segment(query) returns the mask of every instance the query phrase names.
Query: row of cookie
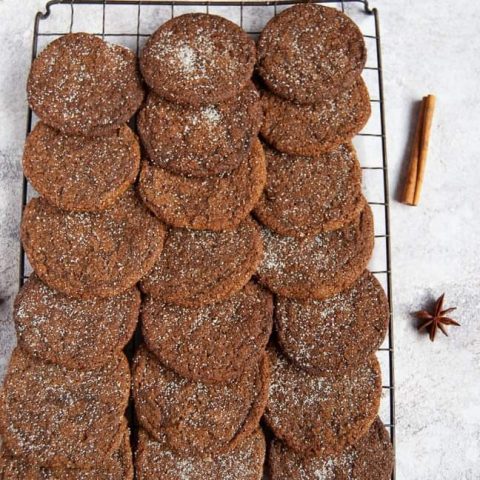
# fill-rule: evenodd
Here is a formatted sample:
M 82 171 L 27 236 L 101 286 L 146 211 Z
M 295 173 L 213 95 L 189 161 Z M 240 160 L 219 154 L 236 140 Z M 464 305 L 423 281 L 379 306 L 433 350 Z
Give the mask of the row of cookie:
M 147 43 L 141 58 L 143 72 L 148 68 L 154 78 L 145 77 L 154 91 L 160 87 L 170 102 L 152 94 L 139 115 L 139 131 L 151 163 L 144 165 L 139 183 L 139 190 L 149 208 L 167 224 L 190 229 L 171 229 L 165 245 L 164 258 L 140 284 L 147 295 L 142 312 L 142 330 L 147 348 L 140 348 L 134 362 L 134 397 L 136 414 L 142 428 L 136 466 L 138 478 L 261 478 L 265 453 L 265 441 L 259 427 L 268 396 L 269 368 L 265 350 L 272 328 L 272 299 L 270 294 L 250 280 L 262 257 L 263 250 L 258 226 L 248 216 L 260 197 L 266 178 L 264 152 L 256 137 L 260 125 L 261 113 L 258 93 L 249 81 L 255 60 L 255 46 L 238 27 L 222 18 L 208 15 L 185 15 L 166 23 L 157 30 Z M 167 61 L 173 64 L 174 82 L 162 66 Z M 225 55 L 211 50 L 212 41 L 225 47 Z M 210 86 L 198 84 L 198 76 L 203 74 Z M 230 83 L 242 81 L 242 90 Z M 242 75 L 232 74 L 232 68 L 243 71 Z M 160 84 L 153 82 L 159 76 L 163 78 Z M 219 99 L 228 93 L 230 100 Z
M 153 264 L 163 245 L 163 227 L 128 190 L 138 174 L 140 151 L 135 135 L 124 124 L 136 110 L 144 96 L 134 54 L 121 47 L 111 46 L 91 35 L 77 34 L 63 37 L 49 45 L 33 63 L 27 87 L 29 102 L 41 120 L 27 140 L 23 161 L 26 175 L 42 196 L 29 202 L 22 220 L 22 241 L 39 276 L 32 275 L 16 298 L 14 315 L 19 344 L 12 356 L 1 394 L 2 478 L 17 479 L 80 477 L 134 479 L 129 431 L 125 415 L 129 399 L 131 378 L 128 361 L 121 351 L 131 336 L 137 322 L 140 299 L 139 291 L 131 288 L 148 263 Z M 106 256 L 117 249 L 140 227 L 150 241 L 140 253 L 140 272 L 136 272 L 138 265 L 134 265 L 117 286 L 111 277 L 102 287 Z M 89 264 L 85 252 L 95 255 L 97 263 Z M 95 298 L 98 287 L 103 296 L 119 295 L 108 299 Z M 53 275 L 45 274 L 54 263 Z M 102 98 L 106 91 L 111 97 Z
M 250 79 L 256 59 L 255 43 L 236 25 L 220 16 L 200 14 L 187 14 L 175 18 L 162 25 L 149 39 L 142 53 L 140 61 L 142 71 L 151 91 L 144 107 L 139 111 L 138 130 L 148 158 L 143 165 L 139 181 L 139 191 L 146 204 L 163 222 L 174 227 L 216 231 L 233 230 L 245 219 L 259 199 L 266 180 L 266 167 L 262 147 L 256 138 L 261 124 L 262 114 L 259 95 Z
M 142 333 L 148 349 L 142 346 L 134 358 L 133 392 L 136 415 L 141 428 L 135 463 L 137 477 L 141 480 L 157 478 L 188 478 L 194 480 L 209 478 L 227 478 L 258 480 L 262 477 L 265 454 L 265 439 L 258 424 L 267 404 L 270 379 L 269 361 L 264 352 L 272 329 L 273 304 L 271 294 L 250 280 L 262 257 L 260 229 L 252 219 L 247 219 L 234 231 L 217 232 L 171 229 L 165 243 L 164 262 L 141 282 L 141 288 L 148 293 L 142 308 Z
M 366 60 L 365 42 L 359 29 L 346 15 L 335 9 L 312 4 L 288 8 L 268 22 L 259 37 L 257 70 L 261 79 L 262 105 L 264 112 L 261 135 L 271 147 L 267 151 L 267 182 L 264 194 L 255 211 L 258 218 L 270 229 L 280 235 L 301 238 L 344 227 L 356 218 L 366 203 L 361 192 L 361 168 L 350 140 L 363 128 L 371 113 L 370 101 L 368 91 L 360 75 Z
M 139 130 L 151 163 L 157 167 L 165 168 L 174 174 L 202 178 L 228 173 L 239 167 L 249 154 L 251 142 L 260 128 L 261 112 L 258 95 L 250 80 L 256 59 L 255 44 L 242 29 L 232 22 L 219 16 L 193 13 L 173 18 L 162 25 L 150 36 L 141 54 L 140 64 L 143 75 L 151 91 L 145 106 L 139 114 Z
M 111 208 L 136 180 L 140 167 L 140 147 L 133 132 L 125 124 L 112 134 L 88 138 L 64 134 L 40 122 L 27 139 L 23 157 L 24 174 L 37 191 L 51 204 L 65 211 L 98 212 Z M 201 179 L 174 174 L 147 161 L 143 162 L 138 185 L 138 189 L 143 201 L 156 216 L 166 224 L 179 228 L 183 227 L 214 230 L 234 229 L 248 214 L 258 201 L 266 181 L 266 169 L 264 152 L 258 140 L 253 138 L 247 156 L 234 171 L 227 174 Z
M 369 207 L 354 222 L 340 229 L 305 238 L 286 237 L 264 230 L 265 258 L 259 268 L 259 280 L 277 293 L 275 312 L 276 345 L 272 345 L 269 351 L 272 368 L 271 386 L 264 419 L 277 439 L 271 454 L 270 465 L 273 479 L 300 478 L 303 471 L 305 478 L 315 478 L 314 467 L 329 466 L 327 478 L 334 478 L 349 468 L 354 468 L 357 449 L 364 452 L 360 458 L 374 460 L 362 447 L 365 437 L 369 448 L 376 448 L 380 455 L 378 466 L 374 464 L 354 478 L 388 479 L 392 466 L 392 452 L 387 433 L 376 418 L 382 392 L 381 373 L 375 353 L 385 337 L 388 318 L 388 304 L 382 288 L 373 275 L 364 269 L 369 260 L 373 245 L 373 226 Z M 361 477 L 371 469 L 371 476 Z
M 296 6 L 287 9 L 269 21 L 261 34 L 257 44 L 258 55 L 257 70 L 262 82 L 262 105 L 266 116 L 261 131 L 263 137 L 279 151 L 293 155 L 318 156 L 348 142 L 364 127 L 371 113 L 369 93 L 360 75 L 366 63 L 367 53 L 363 35 L 355 23 L 346 15 L 336 9 L 314 4 Z
M 54 206 L 67 211 L 102 211 L 112 206 L 136 180 L 139 171 L 141 154 L 139 144 L 135 135 L 125 123 L 134 115 L 145 97 L 135 54 L 123 47 L 107 43 L 93 35 L 82 33 L 65 35 L 51 42 L 33 62 L 29 76 L 27 90 L 29 104 L 40 120 L 26 140 L 23 158 L 24 174 L 38 193 Z
M 132 452 L 130 446 L 130 432 L 124 415 L 128 404 L 131 380 L 128 362 L 122 352 L 110 357 L 107 363 L 98 368 L 86 370 L 72 369 L 35 359 L 18 347 L 13 352 L 0 396 L 0 431 L 3 439 L 0 456 L 0 478 L 7 480 L 32 480 L 40 478 L 59 479 L 72 478 L 133 480 Z
M 268 152 L 268 178 L 264 196 L 254 212 L 269 229 L 264 231 L 265 258 L 259 270 L 259 279 L 277 294 L 276 313 L 277 346 L 271 348 L 272 381 L 265 419 L 276 438 L 271 451 L 269 465 L 272 479 L 313 479 L 319 477 L 333 479 L 341 476 L 385 480 L 390 477 L 393 463 L 391 443 L 381 422 L 376 420 L 382 389 L 380 368 L 374 353 L 384 339 L 388 320 L 388 304 L 380 283 L 365 269 L 371 256 L 374 240 L 372 213 L 361 192 L 361 169 L 350 141 L 364 126 L 370 114 L 370 103 L 367 89 L 360 75 L 367 57 L 362 33 L 349 18 L 337 10 L 311 4 L 289 8 L 270 21 L 261 34 L 258 44 L 258 71 L 265 85 L 262 95 L 265 117 L 261 132 L 263 137 L 277 149 Z M 370 448 L 379 456 L 371 456 Z

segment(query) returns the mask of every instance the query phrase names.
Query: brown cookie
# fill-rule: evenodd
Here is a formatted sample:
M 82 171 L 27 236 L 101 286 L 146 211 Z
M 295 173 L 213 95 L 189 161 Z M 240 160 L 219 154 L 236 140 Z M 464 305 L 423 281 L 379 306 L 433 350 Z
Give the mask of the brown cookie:
M 265 253 L 264 258 L 258 270 L 260 282 L 279 295 L 292 298 L 321 300 L 345 290 L 356 281 L 365 269 L 371 256 L 374 244 L 373 216 L 370 208 L 367 204 L 365 208 L 354 221 L 341 229 L 323 233 L 311 238 L 302 239 L 280 236 L 267 229 L 262 230 Z
M 182 229 L 170 229 L 165 244 L 163 252 L 153 269 L 141 280 L 140 285 L 143 292 L 168 303 L 184 306 L 195 307 L 222 301 L 241 289 L 251 278 L 261 261 L 263 254 L 263 250 L 259 226 L 248 216 L 235 231 L 219 232 L 197 231 Z
M 216 103 L 234 96 L 250 80 L 256 58 L 255 44 L 241 28 L 232 22 L 219 16 L 200 13 L 191 13 L 176 17 L 166 22 L 151 36 L 142 52 L 140 63 L 143 76 L 150 87 L 159 95 L 175 103 L 196 105 Z
M 26 462 L 47 467 L 90 469 L 95 467 L 119 448 L 124 433 L 121 428 L 128 401 L 130 388 L 130 373 L 127 358 L 122 354 L 118 354 L 107 364 L 98 369 L 85 371 L 75 370 L 36 361 L 17 348 L 13 353 L 0 397 L 0 430 L 5 448 L 15 457 L 20 457 Z
M 206 383 L 223 382 L 239 377 L 245 369 L 258 362 L 264 351 L 272 330 L 273 301 L 271 295 L 261 287 L 251 282 L 241 290 L 222 302 L 195 308 L 172 305 L 148 297 L 142 306 L 142 328 L 143 336 L 148 347 L 160 360 L 163 364 L 185 378 L 202 381 Z
M 86 300 L 72 298 L 52 289 L 43 283 L 36 275 L 31 275 L 15 299 L 14 318 L 18 342 L 23 349 L 35 358 L 64 366 L 68 368 L 87 369 L 98 368 L 110 360 L 112 356 L 121 351 L 133 335 L 138 319 L 141 299 L 140 293 L 135 287 L 117 296 L 105 299 L 97 298 Z
M 64 210 L 77 211 L 99 211 L 109 207 L 135 182 L 140 166 L 140 147 L 134 133 L 125 124 L 108 135 L 90 138 L 63 134 L 41 122 L 39 122 L 27 139 L 23 157 L 23 166 L 25 175 L 36 190 L 52 204 Z
M 151 92 L 145 106 L 140 112 L 138 118 L 138 127 L 143 144 L 152 163 L 179 175 L 202 178 L 226 173 L 236 169 L 249 154 L 252 142 L 259 130 L 262 120 L 262 110 L 258 93 L 250 81 L 243 90 L 227 101 L 200 107 L 184 106 L 166 101 Z
M 273 18 L 268 22 L 261 34 L 257 44 L 258 52 L 258 72 L 271 91 L 283 98 L 303 104 L 320 102 L 325 98 L 331 98 L 341 90 L 347 88 L 357 79 L 364 67 L 366 60 L 366 48 L 362 33 L 353 21 L 346 15 L 336 9 L 314 4 L 302 4 L 289 8 Z
M 228 452 L 205 457 L 193 456 L 182 456 L 168 450 L 160 443 L 151 438 L 144 430 L 140 431 L 138 448 L 136 458 L 136 471 L 138 480 L 177 480 L 181 479 L 196 480 L 261 480 L 263 473 L 263 465 L 265 454 L 265 438 L 260 428 L 246 438 L 236 447 Z
M 128 189 L 113 206 L 103 212 L 65 212 L 51 205 L 44 198 L 33 198 L 24 210 L 21 228 L 22 242 L 31 265 L 41 280 L 51 287 L 70 296 L 78 298 L 108 297 L 117 295 L 129 289 L 152 268 L 162 251 L 165 232 L 164 226 L 143 204 L 132 189 Z
M 374 355 L 370 356 L 366 363 L 360 364 L 348 374 L 336 379 L 330 379 L 308 373 L 292 364 L 277 350 L 272 348 L 269 352 L 272 369 L 269 396 L 264 418 L 276 437 L 282 440 L 292 449 L 302 454 L 335 454 L 356 443 L 366 432 L 374 420 L 380 404 L 381 390 L 381 374 L 378 361 Z
M 0 451 L 0 478 L 7 480 L 133 480 L 133 466 L 129 435 L 129 431 L 125 421 L 125 426 L 122 427 L 123 437 L 120 447 L 110 458 L 102 460 L 102 462 L 93 469 L 89 470 L 83 470 L 63 468 L 49 468 L 27 463 L 24 459 L 11 457 L 6 451 Z
M 130 119 L 142 102 L 144 94 L 135 54 L 127 48 L 107 43 L 93 35 L 85 33 L 73 33 L 62 36 L 50 43 L 33 62 L 27 85 L 28 100 L 31 107 L 41 120 L 50 126 L 63 132 L 76 135 L 102 135 L 115 129 Z
M 167 448 L 185 455 L 200 455 L 233 449 L 257 428 L 267 401 L 270 371 L 266 355 L 257 363 L 251 366 L 239 377 L 226 383 L 216 384 L 208 384 L 188 380 L 167 369 L 146 348 L 141 348 L 134 359 L 133 376 L 133 390 L 136 414 L 140 424 L 157 440 L 164 441 Z
M 378 417 L 368 431 L 354 446 L 348 447 L 342 453 L 333 456 L 325 455 L 306 457 L 290 449 L 277 439 L 273 441 L 269 450 L 269 471 L 271 480 L 335 480 L 345 479 L 364 480 L 390 480 L 392 475 L 394 458 L 392 444 L 388 433 Z
M 211 177 L 207 179 L 190 178 L 173 174 L 164 169 L 152 166 L 145 162 L 143 164 L 139 184 L 139 193 L 146 204 L 155 214 L 159 219 L 174 227 L 218 231 L 236 229 L 241 222 L 247 217 L 259 199 L 266 182 L 266 167 L 263 149 L 259 141 L 255 140 L 248 158 L 243 161 L 238 169 L 224 176 Z
M 271 230 L 280 235 L 299 237 L 310 237 L 323 232 L 341 228 L 354 220 L 365 206 L 365 201 L 361 191 L 361 168 L 352 144 L 345 144 L 332 151 L 315 158 L 286 155 L 267 147 L 265 151 L 268 166 L 267 175 L 268 181 L 261 198 L 254 211 L 256 217 Z
M 324 376 L 337 377 L 342 375 L 364 361 L 379 348 L 386 335 L 389 316 L 388 301 L 382 287 L 376 278 L 367 269 L 354 284 L 340 293 L 321 301 L 315 300 L 299 300 L 277 297 L 275 313 L 275 323 L 278 341 L 283 351 L 290 360 L 305 370 Z
M 302 105 L 285 100 L 267 91 L 262 91 L 262 104 L 265 115 L 261 130 L 261 134 L 266 141 L 280 151 L 294 155 L 318 156 L 335 148 L 340 144 L 348 142 L 363 129 L 371 113 L 369 93 L 363 80 L 360 76 L 350 87 L 342 90 L 332 98 L 326 98 L 316 104 Z

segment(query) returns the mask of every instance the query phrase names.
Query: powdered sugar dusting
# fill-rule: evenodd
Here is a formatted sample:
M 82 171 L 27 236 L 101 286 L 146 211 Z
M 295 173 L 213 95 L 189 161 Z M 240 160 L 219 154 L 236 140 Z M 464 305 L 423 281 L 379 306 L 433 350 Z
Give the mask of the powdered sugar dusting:
M 197 60 L 197 56 L 195 52 L 192 48 L 187 45 L 183 45 L 177 48 L 176 57 L 179 62 L 181 69 L 187 74 L 191 74 L 195 69 Z

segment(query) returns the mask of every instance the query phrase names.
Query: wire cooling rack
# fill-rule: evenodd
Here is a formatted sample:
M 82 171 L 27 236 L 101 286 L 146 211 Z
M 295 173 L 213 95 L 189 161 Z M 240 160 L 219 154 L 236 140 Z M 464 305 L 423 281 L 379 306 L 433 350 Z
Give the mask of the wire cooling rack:
M 207 1 L 91 0 L 54 0 L 47 3 L 44 12 L 39 12 L 35 18 L 32 55 L 32 61 L 45 46 L 56 38 L 67 33 L 83 31 L 97 35 L 111 42 L 127 46 L 138 53 L 151 33 L 162 23 L 175 16 L 190 12 L 204 12 L 222 15 L 240 25 L 255 40 L 268 20 L 285 8 L 300 2 L 296 0 L 258 1 Z M 395 401 L 392 296 L 388 171 L 387 160 L 381 45 L 378 10 L 369 6 L 368 0 L 326 0 L 319 3 L 340 9 L 352 18 L 363 32 L 368 51 L 368 60 L 363 75 L 371 95 L 372 116 L 366 127 L 354 140 L 363 171 L 364 193 L 374 213 L 376 238 L 373 257 L 369 267 L 382 284 L 387 293 L 390 304 L 390 320 L 387 338 L 377 353 L 382 366 L 383 390 L 380 414 L 391 436 L 392 442 L 395 448 Z M 22 248 L 20 259 L 20 287 L 29 275 L 31 268 Z M 24 177 L 22 200 L 22 210 L 30 197 L 37 195 Z M 27 135 L 37 120 L 29 108 L 27 124 Z M 394 471 L 391 479 L 396 479 Z

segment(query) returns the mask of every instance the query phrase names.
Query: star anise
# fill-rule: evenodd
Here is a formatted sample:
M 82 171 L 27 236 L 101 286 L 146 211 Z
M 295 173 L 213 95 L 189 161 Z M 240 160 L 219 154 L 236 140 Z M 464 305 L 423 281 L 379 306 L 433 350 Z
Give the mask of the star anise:
M 422 321 L 421 325 L 418 328 L 419 332 L 421 330 L 428 329 L 430 340 L 434 341 L 437 330 L 437 328 L 441 330 L 444 335 L 448 336 L 445 326 L 448 325 L 461 326 L 456 321 L 446 316 L 448 314 L 456 309 L 456 307 L 452 307 L 444 310 L 443 307 L 445 293 L 443 294 L 435 301 L 434 309 L 432 313 L 425 310 L 418 311 L 415 315 Z

